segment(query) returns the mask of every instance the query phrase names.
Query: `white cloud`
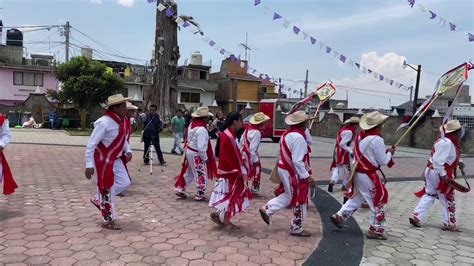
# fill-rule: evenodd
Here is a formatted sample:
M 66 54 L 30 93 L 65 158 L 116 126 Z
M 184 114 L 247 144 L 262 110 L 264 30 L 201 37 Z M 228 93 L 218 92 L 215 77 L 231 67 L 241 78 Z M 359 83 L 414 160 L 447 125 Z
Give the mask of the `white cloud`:
M 131 8 L 134 4 L 134 0 L 118 0 L 118 4 L 119 4 L 126 7 Z
M 91 3 L 96 4 L 102 4 L 102 0 L 90 0 Z

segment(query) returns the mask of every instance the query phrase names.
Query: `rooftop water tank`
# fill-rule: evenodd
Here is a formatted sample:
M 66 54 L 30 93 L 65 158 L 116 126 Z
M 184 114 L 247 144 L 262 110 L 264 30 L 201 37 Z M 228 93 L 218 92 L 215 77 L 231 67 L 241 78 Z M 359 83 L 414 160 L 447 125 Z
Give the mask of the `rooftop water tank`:
M 191 57 L 191 64 L 194 65 L 202 65 L 203 59 L 202 54 L 201 56 L 200 52 L 197 51 L 193 53 Z
M 10 29 L 7 31 L 6 44 L 7 45 L 14 46 L 23 47 L 23 34 L 20 30 L 16 29 Z

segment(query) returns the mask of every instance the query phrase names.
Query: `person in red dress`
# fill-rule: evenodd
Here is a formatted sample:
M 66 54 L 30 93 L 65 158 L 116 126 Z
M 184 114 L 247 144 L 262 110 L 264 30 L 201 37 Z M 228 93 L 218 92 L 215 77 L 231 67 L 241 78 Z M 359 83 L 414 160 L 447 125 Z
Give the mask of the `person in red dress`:
M 230 112 L 227 116 L 223 126 L 226 129 L 221 133 L 219 161 L 217 173 L 218 179 L 216 182 L 210 199 L 209 206 L 216 209 L 210 216 L 213 222 L 221 226 L 229 227 L 232 229 L 238 229 L 240 228 L 231 222 L 231 218 L 236 214 L 244 211 L 249 207 L 252 198 L 252 194 L 245 179 L 247 172 L 242 160 L 242 154 L 238 146 L 237 137 L 237 133 L 243 126 L 242 115 L 236 112 Z

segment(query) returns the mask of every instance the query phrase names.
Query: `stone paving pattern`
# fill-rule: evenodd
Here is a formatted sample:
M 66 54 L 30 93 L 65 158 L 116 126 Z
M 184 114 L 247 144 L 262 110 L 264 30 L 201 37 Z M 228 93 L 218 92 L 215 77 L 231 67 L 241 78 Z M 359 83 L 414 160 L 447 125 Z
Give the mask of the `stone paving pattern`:
M 238 231 L 219 230 L 209 219 L 210 208 L 203 202 L 198 203 L 191 200 L 177 200 L 173 192 L 174 177 L 179 169 L 179 156 L 165 156 L 168 163 L 162 174 L 159 167 L 155 167 L 155 173 L 150 177 L 147 167 L 141 165 L 141 160 L 137 153 L 130 167 L 134 183 L 124 197 L 117 200 L 118 220 L 124 230 L 119 232 L 103 230 L 99 227 L 100 218 L 99 211 L 88 202 L 95 188 L 92 182 L 84 179 L 84 148 L 40 145 L 12 144 L 7 148 L 6 153 L 20 189 L 11 196 L 0 196 L 0 264 L 29 265 L 47 264 L 56 265 L 135 265 L 158 264 L 181 265 L 247 265 L 270 264 L 292 265 L 301 264 L 318 245 L 321 235 L 321 225 L 316 209 L 312 205 L 305 228 L 314 233 L 313 237 L 301 239 L 289 235 L 290 210 L 284 210 L 273 218 L 272 226 L 265 225 L 256 210 L 272 196 L 273 185 L 265 177 L 262 192 L 248 212 L 237 216 L 234 222 L 244 228 Z
M 389 201 L 386 210 L 388 240 L 382 241 L 365 239 L 364 254 L 361 265 L 474 265 L 474 230 L 473 226 L 474 214 L 474 201 L 472 193 L 456 193 L 456 215 L 461 232 L 445 232 L 440 229 L 442 224 L 441 215 L 441 209 L 437 200 L 420 228 L 414 228 L 407 222 L 419 200 L 413 194 L 423 186 L 423 182 L 419 181 L 405 182 L 390 182 L 386 185 L 389 192 Z M 364 233 L 367 231 L 370 212 L 369 209 L 359 209 L 354 216 Z M 342 194 L 339 190 L 332 195 L 341 202 Z M 343 234 L 345 229 L 342 229 L 339 233 Z M 320 187 L 326 190 L 326 185 Z

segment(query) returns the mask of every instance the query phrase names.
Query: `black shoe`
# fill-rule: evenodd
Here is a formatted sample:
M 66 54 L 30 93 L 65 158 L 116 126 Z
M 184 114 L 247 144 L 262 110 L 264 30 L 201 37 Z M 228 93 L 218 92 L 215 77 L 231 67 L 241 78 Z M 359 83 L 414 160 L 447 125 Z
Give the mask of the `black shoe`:
M 146 162 L 145 160 L 144 165 L 149 165 L 150 164 L 147 160 Z
M 177 154 L 176 151 L 172 150 L 171 153 L 172 154 Z
M 162 166 L 166 166 L 166 162 L 164 161 L 159 164 Z
M 330 192 L 332 193 L 333 191 L 334 183 L 330 183 L 328 186 L 328 190 L 327 188 L 328 192 Z

